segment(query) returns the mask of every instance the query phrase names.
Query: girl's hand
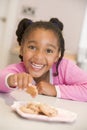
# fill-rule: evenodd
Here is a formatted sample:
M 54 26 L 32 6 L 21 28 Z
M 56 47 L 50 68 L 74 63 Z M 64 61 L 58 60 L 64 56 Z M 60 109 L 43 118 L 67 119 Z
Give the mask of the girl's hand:
M 15 87 L 17 86 L 19 89 L 24 89 L 30 84 L 32 84 L 32 81 L 33 79 L 31 75 L 23 72 L 24 73 L 20 73 L 14 74 L 9 76 L 7 80 L 9 86 L 14 88 Z
M 38 94 L 38 92 L 37 87 L 32 85 L 32 83 L 33 79 L 31 75 L 26 73 L 19 73 L 11 75 L 10 75 L 7 80 L 9 86 L 13 88 L 17 86 L 19 89 L 23 89 L 33 97 L 37 96 Z
M 51 84 L 43 81 L 39 82 L 37 85 L 38 93 L 41 94 L 51 96 L 56 96 L 57 95 L 55 87 Z

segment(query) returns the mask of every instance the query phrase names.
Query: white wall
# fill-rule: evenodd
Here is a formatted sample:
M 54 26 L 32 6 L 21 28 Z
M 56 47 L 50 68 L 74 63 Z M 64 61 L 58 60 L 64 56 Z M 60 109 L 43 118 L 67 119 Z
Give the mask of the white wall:
M 81 33 L 80 41 L 78 49 L 78 56 L 77 61 L 79 66 L 85 70 L 87 71 L 87 7 L 86 5 L 85 16 L 83 22 L 83 27 Z
M 11 46 L 13 42 L 13 33 L 15 29 L 14 26 L 16 21 L 17 13 L 16 13 L 18 6 L 17 8 L 18 4 L 18 0 L 13 0 L 15 1 L 11 0 L 0 0 L 1 1 L 0 6 L 0 7 L 4 7 L 4 12 L 5 10 L 4 17 L 6 18 L 5 27 L 2 29 L 4 29 L 3 32 L 2 37 L 3 35 L 2 41 L 0 41 L 0 69 L 6 67 L 4 66 L 8 65 L 8 62 L 11 54 L 10 53 Z
M 3 48 L 1 54 L 2 54 L 4 58 L 2 64 L 3 65 L 0 65 L 1 68 L 4 68 L 7 64 L 18 61 L 18 57 L 15 56 L 10 53 L 11 48 L 17 45 L 15 33 L 17 26 L 17 25 L 21 18 L 26 17 L 30 18 L 34 20 L 48 20 L 52 17 L 56 17 L 60 19 L 64 24 L 64 35 L 66 46 L 66 51 L 70 53 L 75 54 L 77 53 L 80 37 L 82 28 L 82 25 L 85 13 L 85 9 L 87 4 L 87 0 L 43 0 L 18 0 L 12 1 L 14 0 L 8 0 L 10 1 L 8 15 L 7 14 L 8 18 L 7 27 L 4 38 L 5 38 L 3 45 Z M 22 8 L 25 7 L 33 7 L 35 10 L 35 15 L 24 15 L 22 12 Z M 7 48 L 6 46 L 7 44 Z M 14 62 L 13 60 L 14 58 Z
M 56 17 L 60 19 L 64 24 L 64 35 L 66 43 L 66 47 L 67 51 L 71 52 L 72 53 L 76 53 L 78 48 L 79 38 L 80 40 L 80 35 L 82 27 L 83 20 L 85 12 L 86 4 L 87 4 L 87 0 L 43 0 L 45 1 L 41 0 L 22 0 L 20 4 L 19 11 L 18 19 L 22 19 L 20 18 L 24 17 L 21 13 L 21 9 L 23 6 L 27 6 L 34 7 L 36 10 L 36 15 L 33 17 L 29 16 L 29 15 L 25 17 L 31 18 L 35 20 L 40 20 L 38 19 L 44 20 L 48 20 L 52 17 Z

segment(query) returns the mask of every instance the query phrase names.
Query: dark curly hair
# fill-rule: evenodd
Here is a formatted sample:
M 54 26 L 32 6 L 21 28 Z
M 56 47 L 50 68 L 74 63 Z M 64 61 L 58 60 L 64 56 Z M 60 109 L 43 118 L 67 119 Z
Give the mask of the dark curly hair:
M 61 54 L 59 58 L 57 63 L 56 64 L 56 72 L 54 74 L 55 76 L 58 75 L 58 68 L 59 64 L 62 59 L 64 55 L 65 48 L 65 44 L 62 32 L 63 31 L 63 27 L 64 27 L 62 22 L 58 19 L 56 18 L 52 18 L 48 21 L 39 21 L 33 22 L 32 20 L 25 18 L 23 19 L 19 22 L 18 27 L 16 31 L 17 40 L 19 44 L 20 47 L 21 45 L 28 35 L 34 30 L 38 28 L 43 28 L 47 30 L 50 30 L 54 32 L 56 36 L 59 41 L 59 50 Z M 23 58 L 20 54 L 19 56 L 21 60 L 22 62 L 23 60 Z

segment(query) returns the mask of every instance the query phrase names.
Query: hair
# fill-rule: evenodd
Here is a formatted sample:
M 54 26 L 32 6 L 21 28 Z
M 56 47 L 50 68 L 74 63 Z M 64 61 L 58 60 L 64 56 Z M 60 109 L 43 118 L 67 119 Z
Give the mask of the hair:
M 62 59 L 64 55 L 65 47 L 65 43 L 62 32 L 63 31 L 63 27 L 64 27 L 62 22 L 58 19 L 56 18 L 52 18 L 48 21 L 39 21 L 33 22 L 32 20 L 25 18 L 21 20 L 18 25 L 16 32 L 17 39 L 19 46 L 21 46 L 28 35 L 34 30 L 38 28 L 43 28 L 47 30 L 50 30 L 54 32 L 59 42 L 59 50 L 61 55 L 60 56 L 56 65 L 56 73 L 55 71 L 54 76 L 57 76 L 58 74 L 58 68 L 59 64 Z M 21 60 L 22 62 L 23 60 L 23 58 L 20 54 L 19 56 Z

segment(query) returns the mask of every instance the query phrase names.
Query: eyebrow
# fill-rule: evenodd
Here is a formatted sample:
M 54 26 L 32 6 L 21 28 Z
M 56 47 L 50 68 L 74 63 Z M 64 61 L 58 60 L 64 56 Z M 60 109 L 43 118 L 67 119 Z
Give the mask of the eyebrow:
M 49 43 L 50 44 L 47 44 L 55 49 L 57 48 L 57 47 Z
M 32 40 L 31 40 L 27 42 L 29 43 L 27 44 L 34 43 L 38 43 L 36 41 Z M 49 43 L 47 45 L 52 47 L 52 48 L 56 49 L 57 47 Z
M 37 42 L 33 40 L 29 40 L 31 41 L 28 41 L 28 43 L 33 43 L 31 42 L 35 43 Z

